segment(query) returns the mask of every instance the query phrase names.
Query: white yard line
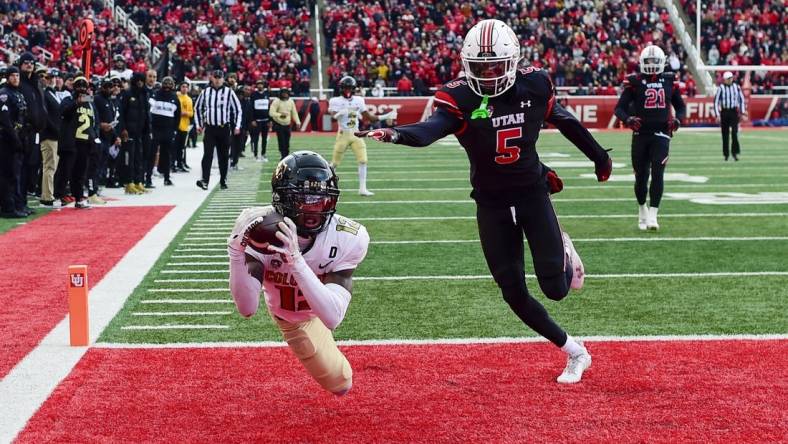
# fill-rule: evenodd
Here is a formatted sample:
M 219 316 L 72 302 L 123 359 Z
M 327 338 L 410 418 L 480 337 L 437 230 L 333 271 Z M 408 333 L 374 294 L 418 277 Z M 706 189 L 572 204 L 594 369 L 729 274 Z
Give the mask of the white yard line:
M 171 266 L 195 266 L 193 265 L 201 266 L 218 265 L 222 265 L 226 266 L 229 265 L 229 259 L 228 261 L 214 262 L 171 262 L 166 265 Z
M 172 255 L 171 258 L 224 258 L 228 258 L 227 254 L 220 254 L 216 255 Z
M 184 311 L 182 312 L 134 312 L 130 314 L 133 316 L 164 317 L 173 316 L 205 316 L 226 315 L 230 315 L 234 313 L 233 311 Z
M 158 325 L 154 326 L 134 325 L 130 325 L 119 327 L 123 330 L 191 330 L 214 329 L 229 329 L 229 325 L 200 325 L 182 324 L 184 325 L 175 324 L 173 325 Z
M 194 187 L 193 180 L 182 180 L 177 182 L 175 187 L 168 187 L 168 191 L 149 194 L 135 198 L 135 205 L 160 204 L 176 205 L 173 209 L 158 222 L 90 291 L 90 336 L 94 341 L 120 310 L 128 297 L 142 281 L 148 272 L 183 226 L 210 194 Z M 69 373 L 89 348 L 68 346 L 69 330 L 67 315 L 47 336 L 0 381 L 0 443 L 11 442 L 58 385 Z M 197 152 L 188 151 L 191 162 L 199 163 Z M 170 201 L 164 201 L 166 195 L 172 196 Z
M 225 292 L 229 292 L 229 287 L 225 287 L 221 288 L 210 288 L 188 289 L 184 289 L 180 288 L 178 289 L 164 288 L 160 288 L 148 289 L 146 293 L 202 293 Z
M 341 346 L 389 346 L 408 345 L 431 346 L 439 345 L 443 346 L 489 344 L 510 344 L 539 343 L 548 342 L 542 337 L 496 337 L 494 338 L 453 338 L 431 339 L 381 339 L 359 340 L 340 340 L 336 343 Z M 788 334 L 738 334 L 726 335 L 703 334 L 699 335 L 609 336 L 582 336 L 577 338 L 586 342 L 689 342 L 712 341 L 781 341 L 788 340 Z M 96 344 L 95 348 L 122 349 L 165 349 L 188 348 L 278 348 L 288 346 L 282 341 L 260 341 L 258 342 L 210 342 L 158 344 L 154 343 L 102 343 Z
M 659 242 L 682 241 L 779 241 L 788 240 L 788 236 L 767 236 L 745 237 L 649 237 L 592 238 L 572 238 L 572 242 Z M 478 243 L 480 239 L 444 240 L 433 239 L 435 240 L 412 240 L 390 241 L 371 241 L 370 244 L 394 245 L 401 244 L 443 244 L 466 243 Z M 191 265 L 227 265 L 228 262 L 171 262 L 167 264 L 180 266 Z M 222 240 L 227 237 L 213 237 L 191 238 L 186 237 L 186 240 L 200 240 L 204 241 L 217 240 Z M 227 257 L 225 256 L 207 256 L 210 257 Z M 214 245 L 216 244 L 203 244 L 202 245 Z
M 140 301 L 141 304 L 162 304 L 166 305 L 173 304 L 177 305 L 178 304 L 234 304 L 233 300 L 228 298 L 229 299 L 167 299 L 145 300 Z
M 775 271 L 741 272 L 732 271 L 728 272 L 664 273 L 627 273 L 605 274 L 586 274 L 585 279 L 620 279 L 643 278 L 700 278 L 731 277 L 742 278 L 772 276 L 788 276 L 788 271 Z M 436 280 L 444 281 L 461 280 L 491 280 L 492 276 L 486 273 L 481 275 L 414 275 L 392 276 L 354 276 L 353 281 L 413 281 Z M 179 279 L 156 279 L 155 283 L 181 283 L 190 282 L 195 283 L 218 282 L 228 282 L 228 278 L 185 278 Z M 172 270 L 170 271 L 161 271 L 173 274 L 228 274 L 228 270 Z M 537 277 L 532 274 L 525 274 L 530 280 Z
M 658 215 L 661 218 L 703 218 L 710 217 L 714 218 L 723 217 L 783 217 L 788 216 L 788 212 L 765 212 L 763 213 L 679 213 L 673 214 L 667 213 Z M 428 217 L 421 216 L 417 217 L 365 217 L 353 218 L 353 220 L 361 222 L 370 221 L 422 221 L 445 220 L 475 220 L 476 216 L 432 216 Z M 632 214 L 610 214 L 606 215 L 580 214 L 574 215 L 570 214 L 568 215 L 559 215 L 559 220 L 568 219 L 597 219 L 620 218 L 633 219 L 636 217 Z

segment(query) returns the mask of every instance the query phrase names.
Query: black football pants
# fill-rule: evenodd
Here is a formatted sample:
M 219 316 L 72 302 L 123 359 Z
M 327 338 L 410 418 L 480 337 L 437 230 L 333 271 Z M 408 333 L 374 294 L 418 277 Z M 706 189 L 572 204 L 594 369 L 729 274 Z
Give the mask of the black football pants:
M 260 141 L 260 150 L 259 155 L 264 156 L 266 155 L 268 131 L 268 122 L 257 120 L 256 122 L 257 126 L 250 126 L 250 138 L 253 155 L 258 157 L 258 137 Z
M 650 207 L 659 207 L 664 189 L 664 172 L 669 158 L 669 139 L 658 135 L 633 135 L 631 150 L 632 163 L 635 175 L 635 182 L 634 189 L 636 198 L 639 205 L 645 205 L 647 192 L 650 199 Z M 649 188 L 649 175 L 651 179 L 651 183 Z
M 171 171 L 171 158 L 175 150 L 174 145 L 176 136 L 175 132 L 154 133 L 154 151 L 158 150 L 159 156 L 158 170 L 163 176 L 165 180 L 169 180 Z
M 205 130 L 203 139 L 204 147 L 202 162 L 202 179 L 205 184 L 209 183 L 214 150 L 216 150 L 217 154 L 220 173 L 220 183 L 226 183 L 228 167 L 228 161 L 230 153 L 231 133 L 230 126 L 208 126 Z
M 548 314 L 545 309 L 529 292 L 526 285 L 525 274 L 523 234 L 528 241 L 539 286 L 546 296 L 553 300 L 561 300 L 567 295 L 572 277 L 572 267 L 565 267 L 565 252 L 560 227 L 547 190 L 530 193 L 521 203 L 511 207 L 477 205 L 477 222 L 482 247 L 487 264 L 506 301 L 517 316 L 530 328 L 560 347 L 566 344 L 567 335 Z
M 732 138 L 732 156 L 737 157 L 740 152 L 740 147 L 738 139 L 738 132 L 739 116 L 736 109 L 722 109 L 720 119 L 722 135 L 722 149 L 725 160 L 729 159 L 729 139 Z

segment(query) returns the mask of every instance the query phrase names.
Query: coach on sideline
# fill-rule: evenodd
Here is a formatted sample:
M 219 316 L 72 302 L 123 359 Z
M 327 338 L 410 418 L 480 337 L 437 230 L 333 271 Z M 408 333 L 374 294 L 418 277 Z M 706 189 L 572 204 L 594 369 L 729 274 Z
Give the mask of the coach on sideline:
M 718 88 L 715 96 L 714 107 L 716 115 L 721 127 L 722 135 L 722 149 L 725 162 L 729 157 L 729 132 L 732 133 L 732 149 L 731 154 L 736 162 L 740 151 L 740 147 L 738 139 L 738 127 L 740 116 L 746 116 L 744 97 L 741 87 L 737 84 L 733 83 L 733 73 L 727 70 L 723 75 L 723 82 Z
M 226 184 L 231 136 L 231 130 L 235 136 L 240 134 L 242 115 L 241 103 L 232 89 L 224 85 L 224 71 L 216 70 L 211 73 L 210 86 L 201 92 L 195 103 L 195 123 L 198 133 L 204 133 L 204 151 L 202 161 L 202 179 L 196 182 L 198 187 L 207 190 L 209 182 L 214 149 L 216 149 L 219 164 L 221 189 L 228 189 Z

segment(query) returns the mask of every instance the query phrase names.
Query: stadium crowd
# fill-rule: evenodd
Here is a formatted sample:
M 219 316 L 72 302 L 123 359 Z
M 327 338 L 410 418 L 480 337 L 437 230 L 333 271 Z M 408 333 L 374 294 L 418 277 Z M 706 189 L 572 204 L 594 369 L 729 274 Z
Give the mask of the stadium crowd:
M 701 50 L 708 65 L 788 65 L 788 45 L 786 45 L 786 32 L 788 21 L 784 2 L 768 0 L 715 0 L 702 2 L 701 21 Z M 757 70 L 751 78 L 753 93 L 772 93 L 773 86 L 788 86 L 788 73 L 769 73 Z M 696 16 L 696 0 L 682 0 L 684 9 L 693 24 Z M 721 80 L 722 70 L 718 74 Z
M 123 8 L 131 19 L 141 27 L 140 31 L 149 37 L 153 46 L 160 48 L 165 55 L 170 75 L 180 82 L 185 78 L 203 80 L 214 68 L 237 73 L 239 81 L 251 84 L 262 78 L 274 88 L 286 86 L 298 94 L 308 95 L 314 61 L 314 45 L 309 35 L 310 9 L 302 1 L 273 2 L 268 0 L 209 2 L 205 0 L 172 1 L 122 0 L 114 4 Z M 66 2 L 51 0 L 11 0 L 0 4 L 0 24 L 2 35 L 0 46 L 20 55 L 23 51 L 42 52 L 37 48 L 44 48 L 51 57 L 46 64 L 64 71 L 78 67 L 81 54 L 77 41 L 78 21 L 87 16 L 93 18 L 95 24 L 94 73 L 102 77 L 110 71 L 113 55 L 121 54 L 132 71 L 143 72 L 153 66 L 146 48 L 123 27 L 116 24 L 109 9 L 104 8 L 103 3 L 89 0 Z M 12 32 L 28 41 L 26 46 L 12 36 Z
M 459 55 L 463 35 L 476 21 L 486 18 L 498 18 L 509 24 L 520 38 L 525 60 L 530 64 L 548 69 L 557 86 L 577 86 L 576 93 L 613 95 L 627 73 L 634 72 L 637 66 L 637 56 L 644 46 L 654 43 L 666 48 L 671 69 L 679 74 L 685 93 L 694 94 L 696 84 L 684 68 L 684 47 L 674 38 L 672 27 L 665 11 L 650 1 L 618 0 L 603 2 L 584 1 L 528 0 L 495 3 L 482 0 L 451 2 L 404 1 L 393 3 L 365 0 L 348 2 L 327 1 L 323 15 L 326 49 L 332 61 L 329 71 L 329 83 L 332 88 L 345 73 L 355 76 L 363 86 L 379 90 L 383 87 L 396 88 L 401 95 L 427 95 L 430 88 L 438 86 L 455 77 L 460 72 Z

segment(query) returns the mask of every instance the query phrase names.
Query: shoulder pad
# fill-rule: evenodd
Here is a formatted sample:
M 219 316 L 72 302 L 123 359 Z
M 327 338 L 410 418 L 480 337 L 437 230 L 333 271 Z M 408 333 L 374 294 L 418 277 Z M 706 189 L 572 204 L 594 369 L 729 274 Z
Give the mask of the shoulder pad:
M 675 73 L 671 71 L 668 72 L 663 72 L 661 75 L 664 79 L 672 81 L 678 81 L 676 73 Z
M 634 87 L 639 81 L 640 77 L 639 78 L 639 74 L 633 73 L 635 74 L 630 74 L 626 76 L 623 82 L 623 87 L 626 88 Z
M 461 78 L 458 78 L 447 83 L 439 90 L 435 93 L 434 100 L 434 106 L 442 108 L 457 116 L 462 117 L 462 112 L 461 105 L 463 102 L 463 97 L 470 93 L 472 94 L 466 80 Z

